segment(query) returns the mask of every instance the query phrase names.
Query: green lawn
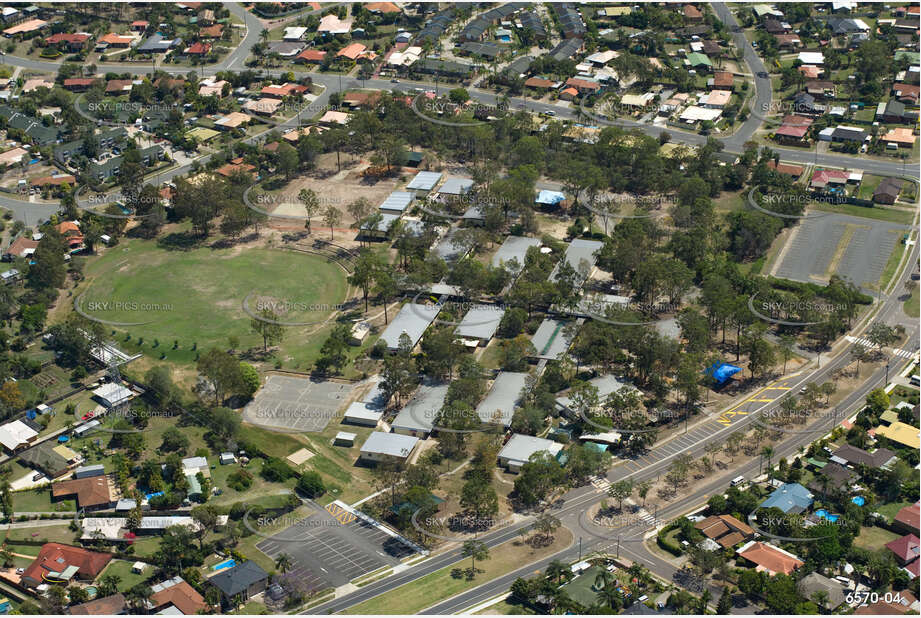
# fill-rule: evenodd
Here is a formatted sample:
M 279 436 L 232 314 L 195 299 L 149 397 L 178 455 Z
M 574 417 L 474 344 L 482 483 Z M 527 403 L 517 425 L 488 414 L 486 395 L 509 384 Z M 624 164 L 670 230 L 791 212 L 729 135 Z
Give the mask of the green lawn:
M 109 575 L 115 575 L 121 579 L 117 587 L 120 592 L 124 592 L 136 585 L 147 580 L 157 571 L 155 566 L 150 565 L 140 574 L 133 573 L 131 569 L 134 563 L 130 561 L 120 560 L 113 560 L 99 576 L 102 577 Z
M 73 544 L 75 538 L 77 533 L 69 529 L 69 522 L 65 523 L 46 526 L 45 525 L 25 528 L 16 528 L 6 531 L 6 542 L 17 547 L 16 552 L 31 555 L 38 553 L 38 547 L 34 546 L 18 545 L 16 541 L 47 540 L 51 542 L 56 542 L 68 544 Z
M 889 257 L 879 280 L 878 284 L 881 289 L 885 290 L 894 275 L 907 247 L 904 242 L 899 241 L 896 245 Z
M 914 502 L 895 502 L 892 503 L 880 505 L 876 508 L 876 511 L 883 515 L 890 523 L 898 512 L 898 511 L 907 506 L 910 506 Z
M 200 352 L 212 346 L 226 348 L 228 335 L 237 335 L 241 341 L 240 349 L 262 348 L 262 339 L 250 328 L 251 318 L 242 307 L 246 298 L 251 312 L 256 313 L 263 306 L 275 307 L 278 321 L 303 323 L 323 321 L 331 313 L 328 308 L 343 302 L 347 288 L 344 271 L 323 258 L 271 248 L 221 249 L 198 247 L 187 250 L 165 250 L 152 241 L 129 240 L 106 252 L 87 266 L 87 283 L 80 287 L 83 310 L 93 317 L 132 325 L 114 326 L 121 333 L 115 338 L 123 349 L 181 363 L 193 362 Z M 315 332 L 318 326 L 287 326 L 281 348 L 282 357 L 294 362 L 312 362 L 325 337 Z
M 513 603 L 506 599 L 476 613 L 478 615 L 534 615 L 535 611 L 526 606 Z
M 518 542 L 508 542 L 490 550 L 490 559 L 477 564 L 477 569 L 482 569 L 472 581 L 462 577 L 452 577 L 451 571 L 456 568 L 469 568 L 470 560 L 466 559 L 408 583 L 348 609 L 347 614 L 414 614 L 443 600 L 470 589 L 522 567 L 541 558 L 563 550 L 572 543 L 572 535 L 567 529 L 560 529 L 555 533 L 556 539 L 552 545 L 536 550 L 525 544 Z
M 868 174 L 863 177 L 857 196 L 859 199 L 872 200 L 872 197 L 882 178 L 878 176 Z
M 46 488 L 13 492 L 13 503 L 15 512 L 40 512 L 63 511 L 73 511 L 77 509 L 74 500 L 64 500 L 51 502 L 51 494 L 50 489 Z
M 910 317 L 918 318 L 921 313 L 921 307 L 919 307 L 919 287 L 915 286 L 909 299 L 904 302 L 903 309 Z
M 873 526 L 875 527 L 862 527 L 859 535 L 854 541 L 854 545 L 870 551 L 875 551 L 881 548 L 887 543 L 900 537 L 901 536 L 885 529 Z

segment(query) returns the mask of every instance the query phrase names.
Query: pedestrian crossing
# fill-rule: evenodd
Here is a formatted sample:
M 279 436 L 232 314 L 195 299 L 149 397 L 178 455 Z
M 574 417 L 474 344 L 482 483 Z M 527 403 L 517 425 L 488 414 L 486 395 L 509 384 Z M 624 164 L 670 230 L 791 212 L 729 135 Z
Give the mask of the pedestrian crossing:
M 874 344 L 868 339 L 864 337 L 860 338 L 848 335 L 844 338 L 850 343 L 859 344 L 867 348 L 875 349 L 879 347 Z M 900 358 L 910 359 L 915 356 L 916 352 L 910 350 L 898 349 L 893 349 L 893 354 Z
M 611 482 L 605 478 L 595 476 L 591 476 L 589 479 L 592 485 L 597 489 L 602 492 L 606 493 L 611 486 Z

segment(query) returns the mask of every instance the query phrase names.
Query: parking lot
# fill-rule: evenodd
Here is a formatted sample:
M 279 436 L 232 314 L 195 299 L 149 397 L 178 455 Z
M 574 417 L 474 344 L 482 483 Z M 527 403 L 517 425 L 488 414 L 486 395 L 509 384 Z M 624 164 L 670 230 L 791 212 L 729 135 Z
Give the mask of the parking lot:
M 253 400 L 243 409 L 243 421 L 278 431 L 305 432 L 321 432 L 330 421 L 338 416 L 340 409 L 352 393 L 353 388 L 351 384 L 316 379 L 277 375 L 269 375 L 263 388 L 258 391 Z
M 903 235 L 909 230 L 910 226 L 840 214 L 830 214 L 826 216 L 803 219 L 792 235 L 783 251 L 782 259 L 774 271 L 775 276 L 803 282 L 826 283 L 832 274 L 836 274 L 862 288 L 864 292 L 874 292 L 888 260 Z
M 402 558 L 410 555 L 414 552 L 403 543 L 331 504 L 328 511 L 318 506 L 315 513 L 257 544 L 257 548 L 274 560 L 281 553 L 287 554 L 293 564 L 289 572 L 294 574 L 314 590 L 340 586 L 356 578 L 384 567 L 398 564 Z

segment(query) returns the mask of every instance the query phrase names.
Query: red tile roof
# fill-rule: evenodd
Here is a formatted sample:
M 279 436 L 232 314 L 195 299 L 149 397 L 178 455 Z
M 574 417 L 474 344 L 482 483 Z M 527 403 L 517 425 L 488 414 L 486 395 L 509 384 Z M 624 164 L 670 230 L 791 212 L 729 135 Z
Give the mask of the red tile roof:
M 71 606 L 67 611 L 72 615 L 118 615 L 124 613 L 127 608 L 127 601 L 121 593 L 108 596 L 80 604 Z
M 96 81 L 95 78 L 69 78 L 64 80 L 63 85 L 65 88 L 78 87 L 89 87 Z
M 568 86 L 574 87 L 580 90 L 584 89 L 591 90 L 598 90 L 602 87 L 596 82 L 586 80 L 574 77 L 572 77 L 566 81 L 565 85 Z
M 695 19 L 701 18 L 703 13 L 693 5 L 688 4 L 683 7 L 683 13 L 686 18 Z
M 771 545 L 761 542 L 752 542 L 739 551 L 739 555 L 756 564 L 760 570 L 765 570 L 773 574 L 779 573 L 783 573 L 788 575 L 804 564 L 801 560 Z
M 549 88 L 553 86 L 555 82 L 545 79 L 534 77 L 532 77 L 527 79 L 524 83 L 524 87 L 539 88 L 544 89 Z
M 98 476 L 79 479 L 74 479 L 52 484 L 52 497 L 58 497 L 76 495 L 78 508 L 108 505 L 113 502 L 108 476 Z
M 895 515 L 894 521 L 900 523 L 916 530 L 919 530 L 919 523 L 921 523 L 921 507 L 919 507 L 919 502 L 903 508 Z
M 61 572 L 69 566 L 74 566 L 78 567 L 77 575 L 82 579 L 91 580 L 98 576 L 114 556 L 109 553 L 94 552 L 82 548 L 56 543 L 46 543 L 41 548 L 36 558 L 24 571 L 22 578 L 27 585 L 43 583 L 47 575 L 52 572 Z
M 203 28 L 199 31 L 200 37 L 211 38 L 218 38 L 222 36 L 223 30 L 223 24 L 215 24 L 209 27 Z
M 805 167 L 794 165 L 781 163 L 776 165 L 773 160 L 767 163 L 767 167 L 781 173 L 798 177 L 803 173 Z
M 734 83 L 734 77 L 731 72 L 723 71 L 719 71 L 714 73 L 713 79 L 713 83 L 714 87 L 732 87 Z
M 210 43 L 198 42 L 194 42 L 188 49 L 187 47 L 186 53 L 194 55 L 205 55 L 211 52 L 212 47 Z
M 306 49 L 296 56 L 295 60 L 302 60 L 310 62 L 320 62 L 325 58 L 326 52 L 324 51 L 313 49 Z
M 185 615 L 194 615 L 198 614 L 200 610 L 207 610 L 209 607 L 202 596 L 188 583 L 183 580 L 152 595 L 150 599 L 156 610 L 171 604 L 181 611 Z
M 72 43 L 84 43 L 89 40 L 90 35 L 85 33 L 75 33 L 71 34 L 65 33 L 57 33 L 46 38 L 45 41 L 49 44 L 55 44 L 63 42 Z

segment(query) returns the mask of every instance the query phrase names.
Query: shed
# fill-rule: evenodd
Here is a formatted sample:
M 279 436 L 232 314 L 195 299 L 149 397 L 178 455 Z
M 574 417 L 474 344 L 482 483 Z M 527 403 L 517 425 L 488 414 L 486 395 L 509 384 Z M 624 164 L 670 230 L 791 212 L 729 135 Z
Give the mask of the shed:
M 468 192 L 473 187 L 474 183 L 472 179 L 454 176 L 449 176 L 444 183 L 439 189 L 439 194 L 454 195 L 462 195 Z
M 491 264 L 494 268 L 503 266 L 509 270 L 513 270 L 515 275 L 523 269 L 527 252 L 530 247 L 540 247 L 541 241 L 536 238 L 517 236 L 509 236 L 503 243 L 492 257 Z M 510 265 L 514 259 L 518 266 L 513 269 Z
M 236 463 L 236 459 L 235 455 L 231 452 L 225 452 L 220 454 L 219 461 L 221 465 L 227 465 L 231 464 Z
M 135 396 L 133 392 L 121 384 L 114 382 L 109 382 L 96 389 L 91 393 L 104 405 L 108 408 L 117 406 L 130 400 Z
M 556 360 L 566 353 L 576 333 L 568 332 L 569 321 L 546 318 L 540 325 L 531 339 L 534 350 L 534 357 L 539 359 Z
M 335 435 L 334 439 L 333 444 L 337 446 L 350 446 L 350 447 L 354 445 L 354 441 L 358 434 L 348 432 L 340 431 Z
M 73 476 L 76 479 L 80 479 L 99 476 L 103 476 L 105 473 L 104 466 L 100 464 L 95 465 L 77 467 L 74 471 Z

